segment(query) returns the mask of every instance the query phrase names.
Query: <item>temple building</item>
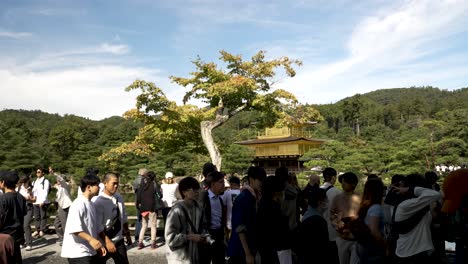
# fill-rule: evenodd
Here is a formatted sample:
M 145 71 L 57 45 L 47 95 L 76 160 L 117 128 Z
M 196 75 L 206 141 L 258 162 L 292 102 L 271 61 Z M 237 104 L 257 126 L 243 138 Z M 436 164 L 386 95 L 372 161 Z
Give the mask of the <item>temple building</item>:
M 247 146 L 255 151 L 253 164 L 264 168 L 268 174 L 274 174 L 276 168 L 283 166 L 287 167 L 290 172 L 301 172 L 305 169 L 303 165 L 304 161 L 299 161 L 300 157 L 313 148 L 319 148 L 321 144 L 328 140 L 309 138 L 308 133 L 303 126 L 298 126 L 296 127 L 267 128 L 264 133 L 258 135 L 256 139 L 249 140 L 240 142 L 236 142 L 236 144 Z

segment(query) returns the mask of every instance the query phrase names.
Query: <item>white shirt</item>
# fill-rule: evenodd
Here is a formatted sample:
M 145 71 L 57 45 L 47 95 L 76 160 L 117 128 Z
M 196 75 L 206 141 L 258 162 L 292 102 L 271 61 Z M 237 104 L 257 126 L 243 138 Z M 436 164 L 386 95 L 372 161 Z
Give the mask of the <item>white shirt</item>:
M 221 197 L 216 195 L 210 190 L 208 190 L 208 195 L 210 203 L 211 209 L 211 222 L 209 225 L 209 229 L 219 229 L 221 228 L 222 216 L 222 208 L 220 198 Z
M 232 211 L 233 203 L 235 199 L 240 193 L 241 190 L 239 189 L 229 189 L 231 190 L 227 190 L 223 195 L 223 201 L 225 205 L 227 210 L 226 215 L 227 219 L 227 225 L 228 229 L 232 229 L 231 219 L 232 217 Z
M 45 203 L 49 203 L 48 202 L 47 196 L 50 188 L 50 184 L 48 180 L 43 176 L 44 177 L 38 178 L 34 181 L 34 183 L 32 191 L 34 197 L 35 195 L 36 199 L 36 200 L 33 204 L 37 205 Z
M 77 258 L 89 256 L 94 256 L 96 252 L 87 241 L 74 234 L 75 233 L 84 232 L 95 238 L 98 236 L 98 231 L 96 219 L 96 213 L 94 205 L 87 199 L 83 195 L 79 195 L 72 204 L 69 209 L 68 216 L 64 236 L 61 257 L 66 258 Z
M 25 185 L 21 185 L 21 186 L 16 188 L 16 191 L 20 194 L 25 198 L 27 203 L 29 203 L 28 199 L 29 200 L 31 198 L 30 193 L 28 189 L 23 186 Z
M 399 257 L 409 257 L 425 251 L 428 251 L 433 249 L 430 227 L 432 219 L 430 210 L 423 218 L 415 228 L 406 234 L 399 234 L 399 237 L 397 241 L 396 255 Z M 440 199 L 440 193 L 434 190 L 418 187 L 414 189 L 415 198 L 406 200 L 399 204 L 395 213 L 395 221 L 401 221 L 409 218 L 423 208 Z
M 70 186 L 67 182 L 62 179 L 63 180 L 59 180 L 59 185 L 57 189 L 56 196 L 56 201 L 58 204 L 60 208 L 65 209 L 70 207 L 72 203 L 72 200 L 70 194 Z
M 112 197 L 103 192 L 93 201 L 96 211 L 96 221 L 98 224 L 98 233 L 102 231 L 107 228 L 111 228 L 117 215 L 116 207 L 120 211 L 120 215 L 121 229 L 115 237 L 111 239 L 114 243 L 119 241 L 124 238 L 122 234 L 123 228 L 123 224 L 127 222 L 127 216 L 122 196 L 118 193 L 115 193 Z
M 330 219 L 330 204 L 331 206 L 333 200 L 337 195 L 341 193 L 341 191 L 334 187 L 331 187 L 326 193 L 328 201 L 329 208 L 323 213 L 323 217 L 326 221 L 328 226 L 329 241 L 335 241 L 338 236 L 338 235 L 335 229 L 332 225 Z M 319 187 L 323 189 L 327 190 L 326 189 L 332 184 L 329 182 L 325 182 L 324 184 Z
M 172 207 L 175 201 L 177 201 L 176 195 L 177 187 L 178 189 L 178 184 L 176 183 L 169 184 L 163 183 L 161 186 L 163 196 L 162 201 L 164 202 L 164 206 L 167 207 Z

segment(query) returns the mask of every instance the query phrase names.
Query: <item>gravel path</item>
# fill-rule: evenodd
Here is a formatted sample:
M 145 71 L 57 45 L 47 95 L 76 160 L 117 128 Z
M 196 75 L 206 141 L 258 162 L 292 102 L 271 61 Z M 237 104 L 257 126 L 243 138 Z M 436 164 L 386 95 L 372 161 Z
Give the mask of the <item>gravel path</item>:
M 38 239 L 33 242 L 33 251 L 28 251 L 22 250 L 23 264 L 36 264 L 40 263 L 55 264 L 64 264 L 68 263 L 66 259 L 60 257 L 61 247 L 56 241 L 56 235 L 46 235 L 45 237 Z M 152 250 L 149 248 L 149 240 L 144 244 L 148 245 L 145 249 L 138 250 L 135 245 L 132 247 L 127 247 L 128 251 L 127 251 L 130 263 L 157 263 L 166 264 L 167 262 L 165 257 L 166 247 L 163 242 L 159 241 L 157 250 Z M 111 259 L 107 263 L 114 263 Z

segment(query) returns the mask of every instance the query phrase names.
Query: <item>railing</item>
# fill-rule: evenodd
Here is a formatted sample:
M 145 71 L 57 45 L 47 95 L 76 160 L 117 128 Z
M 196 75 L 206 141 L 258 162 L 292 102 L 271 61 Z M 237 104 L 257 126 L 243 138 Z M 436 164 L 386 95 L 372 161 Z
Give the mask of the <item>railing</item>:
M 135 215 L 128 215 L 127 218 L 129 221 L 130 222 L 131 219 L 132 223 L 129 223 L 129 228 L 130 231 L 134 231 L 137 218 L 137 216 Z M 135 206 L 135 203 L 131 202 L 125 202 L 124 204 L 126 207 Z M 164 225 L 159 224 L 162 222 L 158 221 L 158 229 L 163 229 Z M 53 224 L 49 224 L 48 228 L 51 229 L 55 230 L 55 226 Z M 56 220 L 54 219 L 58 216 L 54 215 L 50 215 L 49 218 L 49 219 Z M 157 214 L 157 218 L 159 219 L 163 219 L 162 214 Z

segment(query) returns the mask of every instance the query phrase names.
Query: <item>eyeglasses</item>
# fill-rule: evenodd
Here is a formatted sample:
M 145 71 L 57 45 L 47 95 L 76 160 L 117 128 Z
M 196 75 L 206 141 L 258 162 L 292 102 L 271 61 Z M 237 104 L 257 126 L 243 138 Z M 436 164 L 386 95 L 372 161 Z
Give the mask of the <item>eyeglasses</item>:
M 42 171 L 37 171 L 36 174 L 42 174 Z

